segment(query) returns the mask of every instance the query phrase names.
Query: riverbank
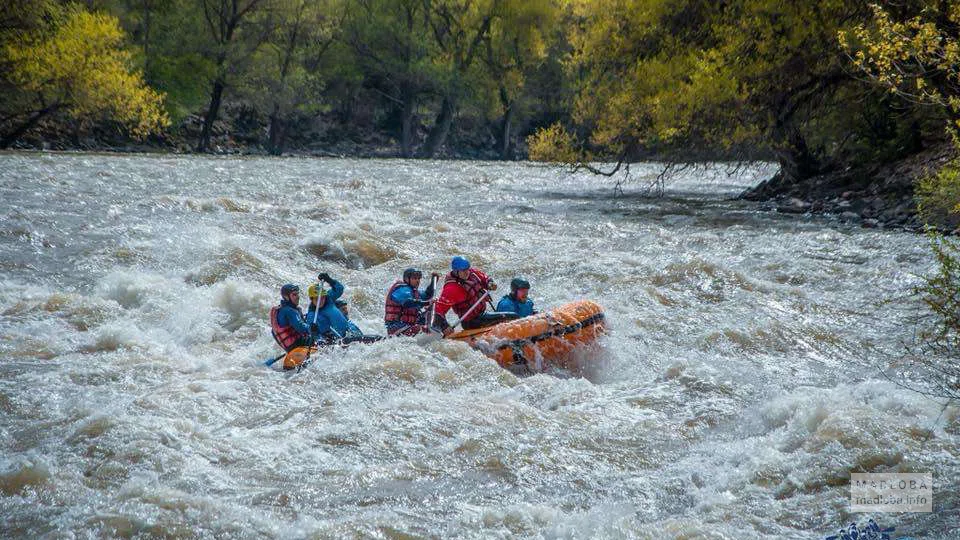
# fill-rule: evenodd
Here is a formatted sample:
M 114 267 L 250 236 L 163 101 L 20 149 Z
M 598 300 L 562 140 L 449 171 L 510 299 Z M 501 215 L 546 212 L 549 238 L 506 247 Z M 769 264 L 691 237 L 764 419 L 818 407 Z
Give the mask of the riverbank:
M 195 153 L 202 127 L 203 117 L 193 113 L 158 135 L 153 135 L 142 141 L 133 140 L 119 125 L 108 122 L 82 124 L 62 118 L 52 118 L 42 123 L 19 139 L 10 149 L 136 153 L 164 153 L 187 154 Z M 326 113 L 300 119 L 289 126 L 281 156 L 382 158 L 403 158 L 399 139 L 388 130 L 378 129 L 368 124 L 341 121 L 334 114 Z M 224 109 L 223 115 L 213 125 L 208 154 L 270 156 L 268 120 L 240 104 L 232 104 Z M 478 118 L 462 117 L 452 128 L 445 144 L 434 157 L 440 159 L 501 160 L 498 143 L 489 126 Z M 521 133 L 512 142 L 512 157 L 522 160 L 527 158 L 526 133 Z M 417 155 L 420 145 L 428 136 L 427 126 L 417 125 L 418 136 L 412 152 Z
M 740 198 L 760 203 L 764 209 L 791 214 L 833 214 L 844 222 L 857 223 L 868 228 L 893 228 L 920 232 L 924 225 L 917 212 L 914 188 L 918 179 L 941 166 L 955 156 L 954 148 L 944 144 L 887 164 L 845 169 L 824 174 L 798 181 L 788 178 L 781 172 L 759 185 L 744 192 Z M 949 232 L 958 233 L 957 224 L 949 223 L 943 227 Z

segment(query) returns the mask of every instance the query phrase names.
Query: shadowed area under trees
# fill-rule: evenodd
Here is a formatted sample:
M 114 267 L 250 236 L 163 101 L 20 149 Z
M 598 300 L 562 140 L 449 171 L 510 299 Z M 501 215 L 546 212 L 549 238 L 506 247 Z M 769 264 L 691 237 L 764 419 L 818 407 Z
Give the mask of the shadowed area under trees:
M 131 148 L 128 134 L 153 135 L 147 145 L 181 151 L 251 152 L 422 157 L 526 158 L 575 163 L 634 161 L 653 158 L 681 162 L 709 159 L 773 159 L 781 165 L 781 184 L 855 168 L 891 162 L 948 141 L 945 125 L 952 109 L 885 86 L 882 79 L 867 72 L 856 47 L 872 29 L 883 32 L 883 12 L 891 25 L 925 13 L 949 32 L 951 4 L 845 2 L 832 0 L 792 3 L 758 0 L 717 3 L 695 0 L 617 0 L 612 2 L 556 0 L 323 0 L 91 0 L 80 3 L 19 1 L 3 21 L 3 82 L 5 94 L 2 134 L 7 145 L 95 148 Z M 57 40 L 80 31 L 65 14 L 118 21 L 123 32 L 109 37 L 109 47 L 164 107 L 159 115 L 144 109 L 144 96 L 69 107 L 50 90 L 36 91 L 41 73 L 28 70 L 21 50 L 44 36 Z M 956 86 L 947 76 L 928 80 L 947 104 Z M 118 132 L 113 126 L 133 123 L 138 111 L 153 118 L 131 132 Z M 77 88 L 75 83 L 61 81 L 60 88 Z

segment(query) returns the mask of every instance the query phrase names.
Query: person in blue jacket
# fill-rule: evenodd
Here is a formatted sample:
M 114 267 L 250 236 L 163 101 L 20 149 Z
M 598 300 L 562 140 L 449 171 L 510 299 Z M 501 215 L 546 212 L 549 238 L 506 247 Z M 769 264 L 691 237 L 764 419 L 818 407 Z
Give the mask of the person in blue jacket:
M 345 337 L 359 337 L 363 335 L 362 331 L 356 325 L 349 317 L 349 305 L 345 300 L 339 299 L 335 301 L 335 305 L 347 320 L 347 327 Z
M 364 334 L 360 328 L 349 318 L 349 305 L 345 300 L 339 299 L 335 301 L 335 305 L 347 320 L 347 329 L 343 341 L 344 344 L 355 342 L 370 343 L 384 339 L 382 335 Z
M 281 301 L 280 305 L 273 307 L 270 312 L 270 323 L 273 336 L 281 347 L 288 352 L 296 347 L 313 345 L 313 340 L 310 329 L 299 307 L 299 298 L 300 288 L 294 284 L 286 284 L 281 287 Z
M 425 309 L 429 306 L 435 292 L 433 280 L 423 291 L 419 290 L 423 272 L 416 268 L 408 268 L 403 271 L 401 280 L 397 280 L 388 290 L 386 296 L 384 322 L 389 336 L 403 335 L 408 336 L 413 336 L 423 331 L 427 323 Z M 438 274 L 431 274 L 431 278 L 438 278 Z
M 324 290 L 317 284 L 311 285 L 308 289 L 308 294 L 310 298 L 310 304 L 305 318 L 313 334 L 318 340 L 330 342 L 343 339 L 346 335 L 349 323 L 340 310 L 336 307 L 335 303 L 342 295 L 345 287 L 326 273 L 320 273 L 317 278 L 330 286 L 329 290 Z
M 497 306 L 497 312 L 509 312 L 516 313 L 520 318 L 538 313 L 534 308 L 533 301 L 528 297 L 530 286 L 529 282 L 519 277 L 512 280 L 510 284 L 511 289 L 510 293 L 502 297 Z

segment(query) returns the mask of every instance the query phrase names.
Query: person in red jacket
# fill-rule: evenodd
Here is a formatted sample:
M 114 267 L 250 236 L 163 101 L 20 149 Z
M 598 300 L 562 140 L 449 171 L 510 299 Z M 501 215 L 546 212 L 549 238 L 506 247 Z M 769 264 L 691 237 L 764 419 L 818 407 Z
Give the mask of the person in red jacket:
M 457 256 L 452 259 L 450 273 L 446 276 L 441 293 L 436 302 L 436 323 L 447 336 L 454 330 L 446 324 L 445 315 L 451 308 L 460 319 L 463 329 L 472 329 L 491 325 L 511 318 L 515 318 L 515 314 L 486 313 L 486 304 L 490 302 L 489 291 L 497 290 L 497 284 L 480 270 L 471 267 L 469 261 L 463 257 Z

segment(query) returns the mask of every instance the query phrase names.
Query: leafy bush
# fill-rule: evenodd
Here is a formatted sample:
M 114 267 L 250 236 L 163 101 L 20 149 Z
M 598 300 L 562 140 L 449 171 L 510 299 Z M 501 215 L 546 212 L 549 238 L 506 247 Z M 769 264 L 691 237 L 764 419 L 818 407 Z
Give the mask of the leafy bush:
M 541 128 L 527 138 L 530 159 L 534 161 L 567 163 L 571 164 L 578 161 L 578 156 L 574 146 L 574 138 L 558 122 L 546 128 Z
M 956 361 L 960 353 L 960 242 L 936 233 L 930 232 L 930 243 L 937 265 L 937 273 L 925 279 L 925 283 L 915 290 L 928 309 L 933 322 L 919 336 L 919 349 L 912 354 L 912 361 L 908 368 L 914 375 L 920 375 L 933 386 L 932 395 L 954 399 L 960 398 L 960 362 Z
M 960 164 L 954 161 L 947 164 L 934 174 L 927 175 L 918 182 L 915 193 L 917 198 L 918 211 L 926 223 L 938 228 L 951 231 L 960 226 Z

